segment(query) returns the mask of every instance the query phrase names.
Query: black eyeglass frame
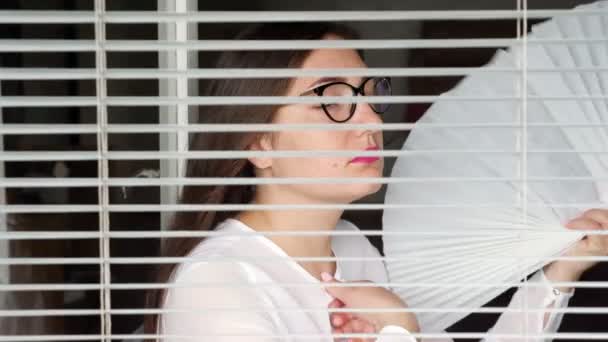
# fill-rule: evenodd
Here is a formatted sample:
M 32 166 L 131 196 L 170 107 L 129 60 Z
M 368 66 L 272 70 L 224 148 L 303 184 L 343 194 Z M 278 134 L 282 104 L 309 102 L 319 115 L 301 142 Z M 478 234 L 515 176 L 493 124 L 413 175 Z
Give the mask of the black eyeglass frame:
M 366 96 L 364 92 L 364 88 L 367 82 L 374 79 L 381 80 L 386 80 L 388 84 L 389 90 L 389 96 L 392 95 L 392 86 L 390 77 L 369 77 L 364 79 L 360 86 L 356 87 L 348 83 L 340 81 L 332 82 L 322 85 L 312 89 L 300 94 L 300 96 L 307 96 L 313 93 L 318 96 L 322 97 L 325 89 L 332 85 L 341 84 L 349 86 L 353 92 L 353 96 L 357 96 L 359 94 Z M 338 120 L 334 119 L 327 109 L 325 104 L 321 102 L 321 106 L 327 116 L 333 121 L 338 123 L 342 123 L 347 121 L 351 119 L 354 114 L 356 110 L 357 102 L 353 102 L 351 105 L 350 112 L 347 118 L 343 120 Z M 390 108 L 390 104 L 387 104 L 386 110 L 382 111 L 377 111 L 371 104 L 370 107 L 375 113 L 379 114 L 383 114 Z

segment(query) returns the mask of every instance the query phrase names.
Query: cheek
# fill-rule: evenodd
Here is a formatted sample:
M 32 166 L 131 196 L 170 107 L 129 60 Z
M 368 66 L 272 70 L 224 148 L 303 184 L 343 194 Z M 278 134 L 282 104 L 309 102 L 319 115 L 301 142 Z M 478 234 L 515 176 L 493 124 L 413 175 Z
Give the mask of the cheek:
M 323 131 L 319 132 L 311 132 L 301 139 L 305 144 L 298 147 L 300 150 L 321 151 L 334 151 L 347 150 L 346 138 L 343 132 L 335 131 Z M 339 176 L 343 173 L 346 166 L 351 157 L 347 156 L 341 156 L 337 155 L 333 156 L 323 156 L 325 157 L 314 156 L 314 152 L 311 152 L 311 158 L 301 158 L 318 170 L 312 170 L 313 173 L 328 176 Z
M 275 162 L 274 169 L 277 176 L 284 177 L 342 177 L 346 175 L 345 166 L 345 162 L 337 161 L 333 158 L 313 157 L 283 158 Z
M 275 147 L 277 150 L 310 151 L 306 156 L 295 158 L 280 158 L 275 161 L 275 171 L 282 176 L 325 177 L 338 177 L 343 176 L 345 167 L 350 158 L 347 156 L 331 156 L 323 157 L 316 155 L 314 151 L 335 150 L 342 150 L 347 149 L 340 134 L 334 134 L 341 132 L 323 131 L 287 131 L 278 133 Z
M 275 133 L 273 145 L 275 150 L 310 151 L 305 157 L 291 158 L 277 158 L 273 163 L 273 177 L 292 177 L 315 178 L 328 177 L 332 178 L 371 177 L 382 177 L 382 163 L 374 166 L 365 166 L 349 164 L 350 156 L 333 156 L 323 157 L 313 151 L 336 150 L 352 150 L 352 142 L 358 138 L 347 131 L 284 131 Z M 361 183 L 349 184 L 336 184 L 322 183 L 324 184 L 287 185 L 286 187 L 296 192 L 307 193 L 309 197 L 330 198 L 335 202 L 348 202 L 378 191 L 382 184 L 368 184 Z M 381 144 L 381 136 L 375 139 Z
M 311 155 L 314 151 L 335 150 L 343 150 L 348 149 L 347 139 L 343 132 L 329 131 L 287 131 L 285 132 L 280 132 L 276 135 L 275 144 L 275 149 L 280 150 L 311 151 Z M 327 158 L 340 159 L 348 159 L 348 156 L 331 156 Z

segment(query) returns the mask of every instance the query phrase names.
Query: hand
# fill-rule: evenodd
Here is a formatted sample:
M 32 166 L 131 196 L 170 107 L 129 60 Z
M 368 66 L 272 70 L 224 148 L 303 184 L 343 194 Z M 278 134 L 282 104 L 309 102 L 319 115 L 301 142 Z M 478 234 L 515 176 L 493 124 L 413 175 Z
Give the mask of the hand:
M 354 316 L 353 314 L 346 312 L 335 312 L 330 314 L 330 322 L 332 326 L 332 334 L 353 333 L 376 333 L 376 328 L 375 324 L 361 317 Z M 346 306 L 340 299 L 334 298 L 327 308 L 343 308 Z M 376 338 L 348 338 L 347 342 L 374 342 Z M 335 341 L 343 341 L 343 338 L 336 338 Z
M 413 333 L 419 331 L 419 326 L 414 314 L 407 312 L 339 312 L 341 313 L 330 313 L 330 320 L 334 333 L 378 333 L 385 325 L 397 325 L 402 327 Z M 407 308 L 407 305 L 394 293 L 380 286 L 338 287 L 333 287 L 327 286 L 326 290 L 334 299 L 329 305 L 330 308 L 351 308 L 355 309 L 376 308 L 387 308 L 392 309 Z M 321 275 L 324 282 L 335 283 L 339 282 L 331 277 L 331 275 L 325 273 Z M 354 283 L 373 283 L 369 281 L 360 281 Z
M 583 273 L 598 263 L 598 261 L 580 260 L 559 260 L 545 266 L 545 273 L 548 279 L 555 282 L 568 282 L 577 281 Z M 608 255 L 608 235 L 588 235 L 579 241 L 563 255 L 573 257 L 596 256 L 604 256 Z M 580 216 L 567 223 L 566 227 L 570 229 L 587 230 L 595 230 L 599 231 L 608 229 L 608 210 L 604 209 L 593 209 L 587 211 Z M 571 288 L 564 287 L 559 289 L 564 292 L 570 292 Z

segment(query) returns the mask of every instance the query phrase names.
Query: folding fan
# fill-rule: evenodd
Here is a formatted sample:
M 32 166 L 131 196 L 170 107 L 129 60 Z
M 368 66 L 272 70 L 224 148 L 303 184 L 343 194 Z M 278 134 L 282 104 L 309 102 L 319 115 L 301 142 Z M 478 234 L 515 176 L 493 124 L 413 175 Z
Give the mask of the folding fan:
M 388 205 L 403 204 L 403 208 L 385 209 L 383 219 L 384 245 L 390 282 L 407 284 L 393 288 L 412 308 L 431 309 L 417 314 L 423 331 L 434 332 L 443 330 L 539 269 L 582 237 L 581 233 L 565 229 L 563 224 L 586 209 L 608 203 L 608 183 L 600 181 L 608 176 L 608 156 L 593 151 L 608 151 L 608 102 L 605 98 L 608 94 L 608 71 L 600 69 L 608 67 L 608 1 L 576 7 L 585 10 L 593 10 L 593 14 L 560 16 L 534 26 L 528 37 L 527 52 L 519 44 L 497 52 L 488 64 L 463 79 L 455 88 L 440 96 L 419 121 L 402 147 L 407 153 L 397 158 L 391 176 L 408 178 L 412 181 L 389 184 L 385 201 Z M 522 73 L 504 70 L 517 68 L 524 58 L 529 70 L 525 78 L 527 87 L 523 88 Z M 525 88 L 528 100 L 526 108 L 512 98 L 522 95 Z M 449 100 L 447 96 L 477 98 L 477 100 Z

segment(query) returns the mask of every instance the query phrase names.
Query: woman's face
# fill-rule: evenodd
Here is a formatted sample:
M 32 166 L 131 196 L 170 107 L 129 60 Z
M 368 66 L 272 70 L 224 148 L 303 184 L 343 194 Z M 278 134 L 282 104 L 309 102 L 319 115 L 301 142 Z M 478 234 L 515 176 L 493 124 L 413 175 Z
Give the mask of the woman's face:
M 382 177 L 383 161 L 382 156 L 371 162 L 352 161 L 356 156 L 332 156 L 326 157 L 316 156 L 314 151 L 333 150 L 364 150 L 375 147 L 381 151 L 383 144 L 382 130 L 355 129 L 347 130 L 290 130 L 269 133 L 265 149 L 277 151 L 281 150 L 310 151 L 310 157 L 299 157 L 263 159 L 268 167 L 263 168 L 258 176 L 267 177 L 332 177 L 339 178 Z M 352 183 L 348 184 L 298 184 L 280 185 L 282 193 L 288 189 L 290 194 L 307 201 L 334 203 L 348 203 L 375 192 L 381 188 L 381 183 Z M 322 49 L 312 51 L 302 64 L 301 68 L 364 68 L 367 67 L 355 50 L 344 49 Z M 280 107 L 272 123 L 283 124 L 337 124 L 325 114 L 319 103 L 312 104 L 292 104 Z M 303 77 L 294 79 L 285 95 L 290 96 L 297 96 L 311 89 L 333 81 L 344 81 L 358 88 L 364 79 L 360 77 L 337 78 Z M 345 124 L 377 124 L 382 123 L 381 117 L 373 111 L 367 103 L 358 103 L 352 117 Z

